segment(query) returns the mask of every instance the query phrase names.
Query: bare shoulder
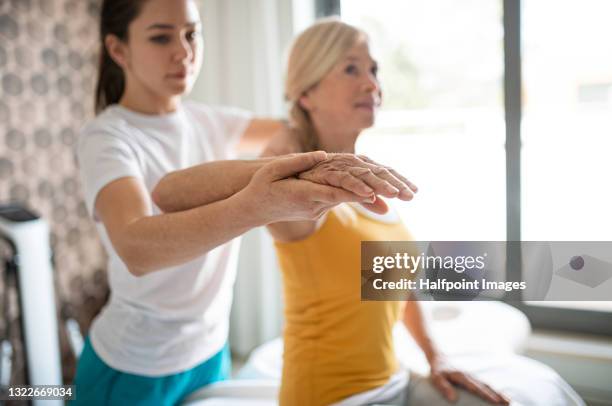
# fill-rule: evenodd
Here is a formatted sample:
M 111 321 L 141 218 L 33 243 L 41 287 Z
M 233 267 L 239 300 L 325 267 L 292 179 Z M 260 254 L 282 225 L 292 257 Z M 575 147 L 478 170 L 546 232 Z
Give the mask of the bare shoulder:
M 269 157 L 304 152 L 299 131 L 293 128 L 286 127 L 277 133 L 266 146 L 261 155 L 263 157 Z

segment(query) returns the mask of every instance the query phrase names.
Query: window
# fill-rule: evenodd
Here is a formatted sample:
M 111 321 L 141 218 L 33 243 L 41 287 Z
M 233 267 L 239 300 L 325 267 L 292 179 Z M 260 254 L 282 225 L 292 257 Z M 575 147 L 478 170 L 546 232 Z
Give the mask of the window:
M 419 197 L 410 203 L 398 205 L 399 210 L 419 240 L 505 240 L 505 170 L 503 92 L 503 29 L 501 21 L 501 2 L 488 0 L 476 0 L 457 2 L 453 0 L 435 0 L 404 2 L 382 0 L 375 3 L 367 0 L 348 0 L 341 3 L 342 19 L 364 29 L 370 35 L 373 55 L 379 61 L 383 100 L 376 127 L 359 138 L 358 150 L 399 169 L 420 187 Z
M 521 228 L 523 240 L 552 240 L 601 241 L 612 240 L 612 217 L 608 214 L 612 203 L 612 190 L 605 186 L 605 174 L 612 173 L 612 162 L 609 158 L 612 145 L 612 45 L 608 39 L 612 34 L 612 27 L 605 16 L 612 12 L 612 3 L 605 0 L 596 0 L 555 2 L 551 0 L 523 0 L 522 17 L 523 115 L 521 137 L 523 146 L 521 160 L 522 173 Z M 551 306 L 612 311 L 612 302 L 583 302 L 542 303 Z
M 410 2 L 353 0 L 330 1 L 327 10 L 341 10 L 341 19 L 365 29 L 370 34 L 374 57 L 379 61 L 383 93 L 383 105 L 375 127 L 359 139 L 358 150 L 398 168 L 421 188 L 417 200 L 401 207 L 400 212 L 419 240 L 612 240 L 612 216 L 608 215 L 612 202 L 612 191 L 606 185 L 604 174 L 612 173 L 612 160 L 606 158 L 612 150 L 612 44 L 605 39 L 612 37 L 612 26 L 605 20 L 612 10 L 612 3 L 606 0 L 556 2 L 552 0 L 464 0 L 423 0 Z M 586 302 L 524 303 L 520 305 L 535 326 L 612 335 L 612 302 Z M 510 253 L 509 265 L 521 263 Z

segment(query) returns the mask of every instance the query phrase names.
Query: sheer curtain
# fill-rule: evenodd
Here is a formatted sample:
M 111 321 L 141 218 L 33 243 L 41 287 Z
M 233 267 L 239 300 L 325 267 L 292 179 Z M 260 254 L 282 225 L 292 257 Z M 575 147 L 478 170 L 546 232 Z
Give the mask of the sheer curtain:
M 261 117 L 282 117 L 286 116 L 283 98 L 283 71 L 286 51 L 294 34 L 312 22 L 314 14 L 314 2 L 301 0 L 199 0 L 200 10 L 203 24 L 204 56 L 202 71 L 189 98 L 213 105 L 225 105 L 241 107 L 249 110 Z M 244 235 L 242 242 L 230 327 L 230 343 L 235 354 L 244 356 L 258 345 L 281 334 L 282 324 L 282 297 L 279 272 L 271 240 L 264 229 L 255 229 Z

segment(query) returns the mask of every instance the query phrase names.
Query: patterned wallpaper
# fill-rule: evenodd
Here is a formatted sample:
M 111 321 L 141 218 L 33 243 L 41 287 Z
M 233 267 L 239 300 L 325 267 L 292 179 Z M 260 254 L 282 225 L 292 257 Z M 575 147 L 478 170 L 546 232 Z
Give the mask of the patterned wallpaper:
M 93 93 L 97 63 L 97 55 L 99 0 L 0 0 L 0 204 L 16 201 L 24 203 L 49 222 L 51 229 L 51 243 L 54 254 L 59 312 L 74 314 L 84 332 L 89 328 L 90 321 L 104 303 L 108 292 L 105 270 L 105 259 L 93 223 L 88 217 L 82 198 L 73 150 L 79 129 L 85 121 L 93 116 Z M 17 353 L 15 359 L 13 383 L 23 382 L 22 348 L 19 342 L 19 326 L 15 292 L 9 294 L 12 312 L 9 321 Z M 65 382 L 70 382 L 74 373 L 74 361 L 62 330 L 63 368 Z M 6 332 L 6 321 L 3 314 L 0 318 L 0 333 Z M 4 296 L 6 291 L 0 281 L 0 291 Z

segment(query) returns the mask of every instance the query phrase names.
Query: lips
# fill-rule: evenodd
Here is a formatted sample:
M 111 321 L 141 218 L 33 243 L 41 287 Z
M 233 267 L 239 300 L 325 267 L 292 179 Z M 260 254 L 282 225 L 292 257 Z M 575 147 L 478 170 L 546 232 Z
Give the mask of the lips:
M 185 79 L 187 76 L 187 71 L 181 71 L 173 73 L 166 75 L 170 78 L 179 79 Z
M 375 107 L 375 102 L 373 101 L 363 101 L 355 104 L 355 107 L 365 109 L 369 111 L 373 111 Z

